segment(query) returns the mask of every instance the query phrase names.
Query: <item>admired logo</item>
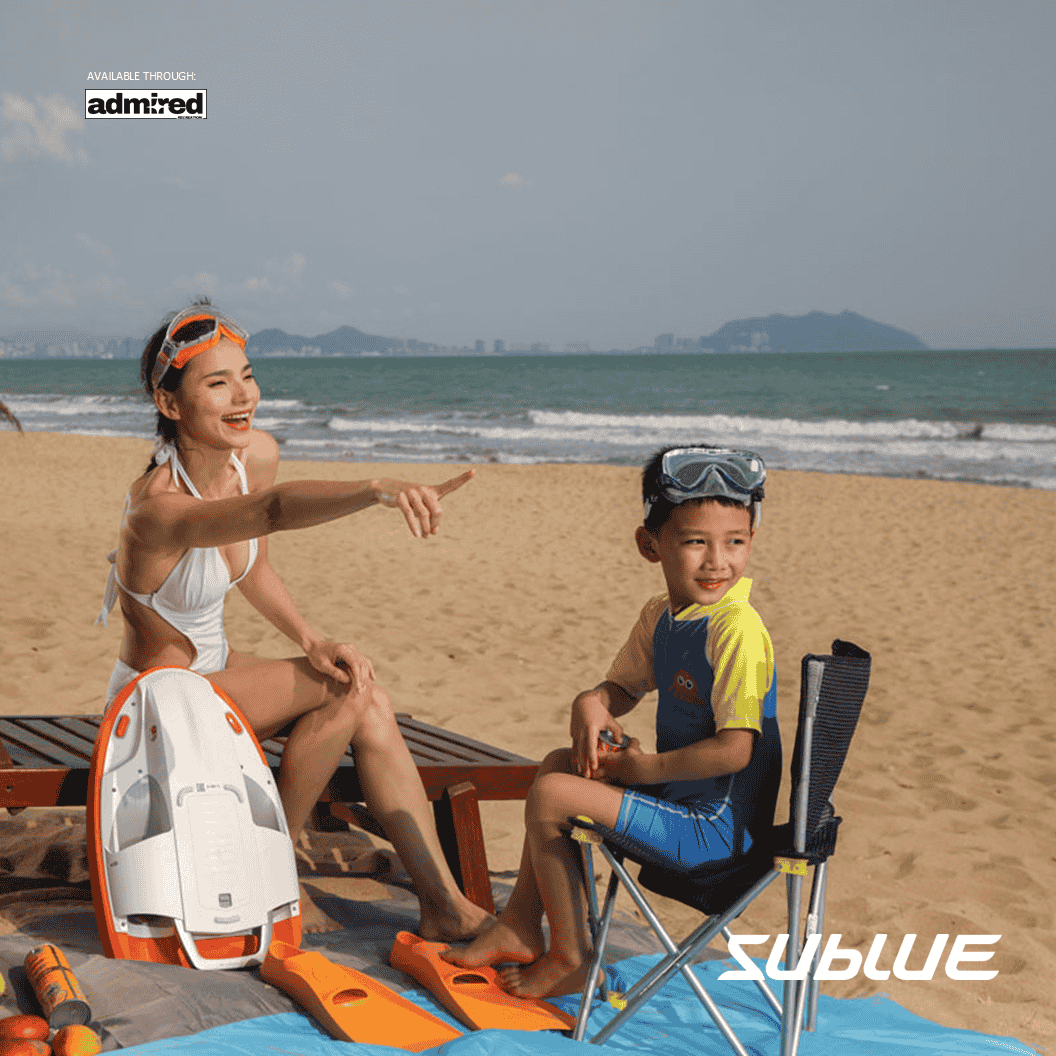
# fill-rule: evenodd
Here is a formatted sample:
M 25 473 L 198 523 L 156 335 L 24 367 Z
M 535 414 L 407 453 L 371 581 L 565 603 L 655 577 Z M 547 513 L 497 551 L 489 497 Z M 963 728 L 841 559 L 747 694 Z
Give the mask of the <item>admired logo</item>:
M 205 119 L 207 115 L 207 92 L 203 89 L 163 89 L 159 91 L 129 91 L 92 88 L 85 90 L 85 119 Z
M 845 980 L 854 978 L 864 966 L 864 975 L 871 980 L 887 980 L 893 972 L 879 967 L 878 963 L 887 938 L 886 934 L 876 934 L 867 955 L 854 948 L 841 949 L 839 945 L 842 935 L 837 933 L 830 935 L 820 956 L 815 977 L 820 980 Z M 945 973 L 949 978 L 960 981 L 993 979 L 998 970 L 973 970 L 960 967 L 964 962 L 982 962 L 990 959 L 995 951 L 973 951 L 966 947 L 994 945 L 1002 936 L 992 934 L 956 935 L 946 960 Z M 822 935 L 816 933 L 808 936 L 797 966 L 785 969 L 780 967 L 789 939 L 787 934 L 778 934 L 766 964 L 766 975 L 773 980 L 804 980 L 822 944 Z M 894 977 L 904 980 L 929 980 L 933 978 L 950 936 L 946 934 L 936 935 L 922 968 L 909 970 L 908 961 L 916 939 L 915 933 L 904 936 L 893 964 Z M 741 947 L 768 942 L 770 935 L 731 936 L 728 942 L 730 953 L 744 970 L 728 970 L 720 975 L 719 979 L 742 979 L 763 980 L 763 973 Z

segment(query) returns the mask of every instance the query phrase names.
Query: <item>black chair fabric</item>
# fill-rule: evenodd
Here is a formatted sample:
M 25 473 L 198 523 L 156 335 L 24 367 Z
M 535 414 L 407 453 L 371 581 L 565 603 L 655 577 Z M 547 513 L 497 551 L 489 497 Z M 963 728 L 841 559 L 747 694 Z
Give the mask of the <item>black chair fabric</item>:
M 857 724 L 869 681 L 871 662 L 869 654 L 854 644 L 836 639 L 832 645 L 832 656 L 809 655 L 803 658 L 801 666 L 801 688 L 796 742 L 791 766 L 792 784 L 789 818 L 796 818 L 808 694 L 809 665 L 812 660 L 824 662 L 825 668 L 812 733 L 810 779 L 806 830 L 808 841 L 834 817 L 832 794 L 843 765 Z

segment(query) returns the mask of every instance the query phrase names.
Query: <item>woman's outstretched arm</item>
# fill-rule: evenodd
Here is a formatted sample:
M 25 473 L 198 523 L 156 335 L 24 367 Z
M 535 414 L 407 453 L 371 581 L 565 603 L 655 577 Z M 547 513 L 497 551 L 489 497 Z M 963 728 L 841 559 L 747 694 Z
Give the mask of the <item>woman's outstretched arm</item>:
M 268 486 L 244 495 L 202 502 L 176 490 L 146 495 L 132 505 L 127 524 L 134 540 L 150 549 L 180 550 L 192 547 L 217 547 L 278 532 L 314 526 L 347 516 L 377 504 L 401 510 L 413 535 L 421 538 L 437 532 L 442 511 L 439 500 L 472 479 L 474 469 L 434 486 L 386 478 L 345 482 L 301 480 Z M 279 460 L 275 449 L 274 464 Z

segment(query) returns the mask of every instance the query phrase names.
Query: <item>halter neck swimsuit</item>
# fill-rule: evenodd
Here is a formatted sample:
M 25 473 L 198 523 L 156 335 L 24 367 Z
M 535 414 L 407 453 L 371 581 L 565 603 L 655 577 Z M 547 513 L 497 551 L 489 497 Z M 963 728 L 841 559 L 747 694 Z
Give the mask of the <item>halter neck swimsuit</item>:
M 222 670 L 226 665 L 229 650 L 223 623 L 223 607 L 227 592 L 248 574 L 257 556 L 258 544 L 256 539 L 249 539 L 246 569 L 233 581 L 218 548 L 190 548 L 179 560 L 158 590 L 151 594 L 133 592 L 121 582 L 116 572 L 116 550 L 109 554 L 111 565 L 103 606 L 95 622 L 106 626 L 107 616 L 116 602 L 119 589 L 155 612 L 190 641 L 196 653 L 189 669 L 204 674 Z M 159 465 L 168 462 L 174 479 L 183 483 L 196 499 L 203 499 L 180 462 L 173 445 L 165 445 L 154 456 Z M 138 672 L 119 660 L 111 680 L 109 699 Z M 239 478 L 242 495 L 249 491 L 245 468 L 232 451 L 231 460 Z M 113 687 L 120 678 L 120 685 Z

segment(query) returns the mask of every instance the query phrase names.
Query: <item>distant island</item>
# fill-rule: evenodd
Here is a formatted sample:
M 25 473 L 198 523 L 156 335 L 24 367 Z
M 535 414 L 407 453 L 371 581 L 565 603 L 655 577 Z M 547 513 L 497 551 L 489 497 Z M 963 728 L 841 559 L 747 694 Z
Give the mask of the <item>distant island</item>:
M 777 314 L 728 322 L 709 336 L 677 337 L 672 333 L 658 335 L 651 346 L 596 351 L 586 344 L 567 344 L 564 354 L 602 354 L 790 352 L 884 352 L 929 350 L 927 346 L 911 333 L 846 310 L 836 315 L 815 310 L 799 317 Z M 297 356 L 314 357 L 361 356 L 556 354 L 546 343 L 508 345 L 501 338 L 489 344 L 479 339 L 471 346 L 445 346 L 423 341 L 368 334 L 349 325 L 312 338 L 291 334 L 273 327 L 250 336 L 246 352 L 251 356 Z M 129 338 L 95 338 L 76 333 L 55 331 L 18 334 L 0 339 L 0 358 L 138 358 L 143 341 Z
M 706 338 L 700 338 L 702 348 L 716 352 L 752 352 L 905 351 L 928 350 L 927 346 L 911 333 L 867 318 L 853 311 L 846 310 L 836 315 L 815 311 L 799 316 L 777 314 L 729 322 Z

